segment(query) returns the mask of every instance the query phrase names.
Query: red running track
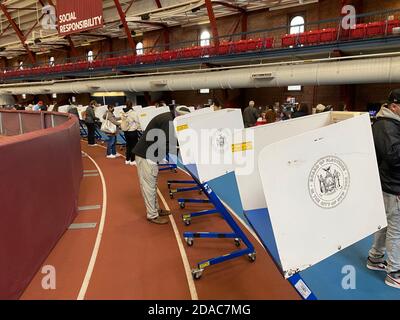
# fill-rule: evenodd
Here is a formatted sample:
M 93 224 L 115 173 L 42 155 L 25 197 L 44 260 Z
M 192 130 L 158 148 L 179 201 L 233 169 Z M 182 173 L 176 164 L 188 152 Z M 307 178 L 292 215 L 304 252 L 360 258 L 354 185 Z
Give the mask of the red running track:
M 56 271 L 56 290 L 45 290 L 41 287 L 44 276 L 39 270 L 21 299 L 125 299 L 164 300 L 179 299 L 183 300 L 196 299 L 260 299 L 264 300 L 277 299 L 301 299 L 289 283 L 285 281 L 269 256 L 256 239 L 246 230 L 247 235 L 256 247 L 257 259 L 256 263 L 250 263 L 245 257 L 208 268 L 200 281 L 194 281 L 187 276 L 189 271 L 184 262 L 188 260 L 190 266 L 195 266 L 196 262 L 235 250 L 231 239 L 198 239 L 193 247 L 182 246 L 184 252 L 182 256 L 172 224 L 166 225 L 151 224 L 146 220 L 144 204 L 140 193 L 136 167 L 126 166 L 122 157 L 117 159 L 106 159 L 104 147 L 89 148 L 82 141 L 82 148 L 91 158 L 84 157 L 84 170 L 100 170 L 104 180 L 104 186 L 101 175 L 84 177 L 80 192 L 79 206 L 102 205 L 106 198 L 107 203 L 105 208 L 80 212 L 74 223 L 97 223 L 96 229 L 68 230 L 42 266 L 53 265 Z M 178 236 L 181 240 L 184 230 L 203 231 L 223 231 L 228 230 L 225 222 L 219 216 L 211 216 L 194 219 L 190 227 L 184 227 L 180 217 L 183 212 L 174 200 L 169 200 L 166 180 L 172 178 L 188 178 L 183 172 L 176 173 L 164 172 L 160 174 L 159 188 L 172 212 L 178 231 Z M 99 229 L 103 218 L 104 226 L 100 241 Z M 90 264 L 93 268 L 92 272 L 88 271 Z M 95 260 L 96 246 L 96 240 L 98 251 Z M 200 210 L 206 207 L 197 206 Z

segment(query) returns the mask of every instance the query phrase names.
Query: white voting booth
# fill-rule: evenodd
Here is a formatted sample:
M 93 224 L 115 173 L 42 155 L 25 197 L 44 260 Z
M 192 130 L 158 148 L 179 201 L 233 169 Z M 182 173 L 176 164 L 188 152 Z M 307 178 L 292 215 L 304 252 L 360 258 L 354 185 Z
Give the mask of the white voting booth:
M 241 110 L 237 109 L 225 109 L 215 112 L 208 108 L 204 108 L 189 114 L 175 118 L 174 125 L 180 148 L 180 154 L 184 165 L 196 165 L 198 177 L 201 182 L 206 182 L 223 175 L 234 170 L 231 153 L 231 147 L 235 130 L 243 129 L 244 128 Z
M 369 116 L 368 114 L 336 112 L 329 112 L 244 130 L 236 133 L 232 148 L 239 191 L 244 211 L 250 211 L 267 207 L 283 273 L 288 277 L 317 263 L 374 233 L 380 229 L 386 227 L 386 219 Z
M 170 112 L 169 106 L 156 108 L 155 106 L 148 106 L 150 107 L 142 108 L 138 113 L 139 120 L 141 127 L 142 131 L 144 131 L 147 127 L 151 120 L 157 116 L 163 113 Z

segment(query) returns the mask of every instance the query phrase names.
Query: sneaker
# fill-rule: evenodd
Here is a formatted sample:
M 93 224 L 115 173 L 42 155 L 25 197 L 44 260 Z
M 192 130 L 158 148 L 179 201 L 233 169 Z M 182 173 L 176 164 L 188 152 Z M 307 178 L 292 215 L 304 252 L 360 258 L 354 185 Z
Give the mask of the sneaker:
M 168 211 L 162 209 L 159 209 L 158 212 L 160 217 L 163 217 L 171 215 L 171 213 L 172 212 Z
M 159 216 L 159 217 L 152 219 L 148 219 L 148 221 L 156 224 L 168 224 L 169 220 L 168 218 Z
M 107 155 L 106 157 L 109 159 L 114 159 L 117 158 L 113 155 Z
M 130 165 L 132 163 L 129 161 L 125 161 L 126 166 L 127 165 Z
M 119 156 L 121 155 L 117 154 L 112 155 L 115 157 L 113 158 L 116 158 L 121 157 Z
M 400 289 L 400 271 L 396 271 L 398 272 L 389 273 L 386 278 L 385 281 L 385 283 L 389 286 L 399 289 Z
M 98 146 L 98 144 L 88 144 L 89 147 L 94 147 Z
M 136 161 L 131 161 L 130 164 L 132 166 L 136 166 L 136 164 L 137 166 Z
M 387 262 L 382 258 L 384 257 L 378 258 L 376 258 L 368 257 L 367 262 L 367 268 L 371 270 L 378 271 L 386 271 L 387 267 Z

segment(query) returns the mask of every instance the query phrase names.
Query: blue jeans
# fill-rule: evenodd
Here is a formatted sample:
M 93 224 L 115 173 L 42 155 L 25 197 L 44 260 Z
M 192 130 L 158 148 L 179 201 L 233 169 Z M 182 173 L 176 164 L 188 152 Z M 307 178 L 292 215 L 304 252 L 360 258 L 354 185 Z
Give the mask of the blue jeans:
M 373 258 L 380 258 L 387 252 L 388 273 L 400 271 L 400 196 L 388 194 L 384 192 L 383 194 L 388 225 L 388 228 L 383 229 L 375 234 L 375 240 L 372 248 L 368 254 Z
M 107 156 L 112 155 L 116 155 L 116 145 L 117 139 L 116 135 L 110 135 L 108 136 L 107 145 Z

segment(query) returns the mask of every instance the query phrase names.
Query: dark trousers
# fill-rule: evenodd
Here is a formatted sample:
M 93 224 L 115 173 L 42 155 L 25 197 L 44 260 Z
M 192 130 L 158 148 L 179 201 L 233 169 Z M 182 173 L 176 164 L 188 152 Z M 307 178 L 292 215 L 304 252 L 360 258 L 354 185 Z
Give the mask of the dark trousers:
M 133 149 L 134 149 L 138 141 L 138 132 L 136 131 L 126 131 L 124 133 L 126 141 L 126 160 L 129 161 L 135 161 L 135 154 L 133 153 Z
M 95 138 L 95 124 L 93 123 L 86 123 L 86 124 L 88 131 L 88 144 L 90 145 L 94 145 L 96 143 Z

